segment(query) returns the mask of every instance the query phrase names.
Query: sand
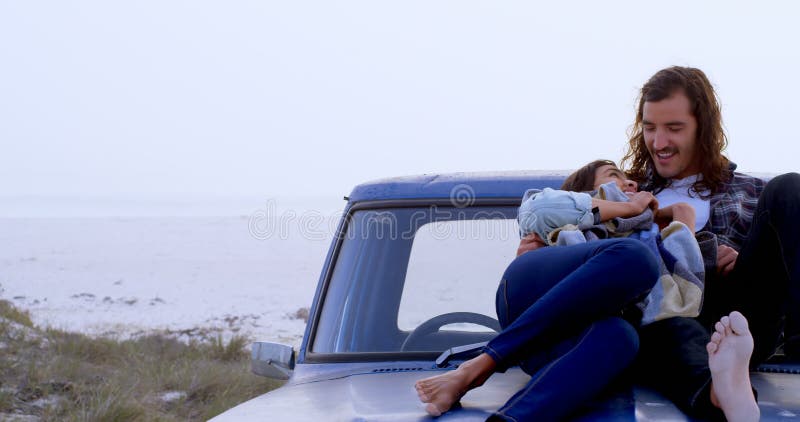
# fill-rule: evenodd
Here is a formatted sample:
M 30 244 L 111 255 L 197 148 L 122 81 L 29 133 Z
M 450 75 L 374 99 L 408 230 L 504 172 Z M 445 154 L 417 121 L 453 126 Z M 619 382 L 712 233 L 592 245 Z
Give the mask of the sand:
M 70 207 L 40 208 L 46 201 L 18 201 L 6 208 L 6 214 L 0 216 L 0 297 L 30 311 L 36 324 L 93 334 L 127 336 L 156 329 L 183 331 L 186 335 L 221 332 L 226 337 L 236 333 L 248 335 L 254 340 L 277 341 L 299 346 L 305 327 L 302 309 L 310 306 L 333 231 L 344 204 L 328 200 L 322 201 L 307 200 L 295 206 L 285 201 L 240 201 L 235 208 L 206 201 L 193 209 L 190 201 L 167 207 L 153 203 L 124 201 L 120 202 L 98 206 L 74 204 Z M 211 213 L 232 214 L 219 216 L 202 215 Z M 107 214 L 132 214 L 122 217 Z

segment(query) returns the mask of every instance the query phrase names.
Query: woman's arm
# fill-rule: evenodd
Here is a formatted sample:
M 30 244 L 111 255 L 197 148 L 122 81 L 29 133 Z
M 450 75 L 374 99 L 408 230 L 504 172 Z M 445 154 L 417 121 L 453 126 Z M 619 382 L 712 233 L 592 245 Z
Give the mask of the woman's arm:
M 648 208 L 654 209 L 658 209 L 658 203 L 655 197 L 649 192 L 638 192 L 631 198 L 630 202 L 618 202 L 592 198 L 592 206 L 599 209 L 600 217 L 601 221 L 606 221 L 618 217 L 623 218 L 632 217 L 642 213 Z
M 585 222 L 591 224 L 591 215 L 585 215 L 593 208 L 598 208 L 601 221 L 606 221 L 616 217 L 631 217 L 640 214 L 649 207 L 657 209 L 657 202 L 654 196 L 648 192 L 638 192 L 631 197 L 629 202 L 617 202 L 592 198 L 589 194 L 564 191 L 547 188 L 530 196 L 526 195 L 523 200 L 518 213 L 518 220 L 520 231 L 524 235 L 517 250 L 517 255 L 546 245 L 545 239 L 554 230 L 567 224 L 576 224 L 588 217 L 589 221 Z M 533 232 L 540 234 L 535 237 L 529 236 Z

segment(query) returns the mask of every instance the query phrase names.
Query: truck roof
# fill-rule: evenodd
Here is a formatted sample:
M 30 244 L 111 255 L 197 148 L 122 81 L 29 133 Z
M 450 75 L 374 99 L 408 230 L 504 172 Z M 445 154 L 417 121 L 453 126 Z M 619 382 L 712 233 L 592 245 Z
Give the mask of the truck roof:
M 398 199 L 445 198 L 521 198 L 525 191 L 532 188 L 550 187 L 555 189 L 559 188 L 569 171 L 510 171 L 488 172 L 468 172 L 418 175 L 380 179 L 357 185 L 348 197 L 351 202 Z
M 542 189 L 546 187 L 558 189 L 566 177 L 573 170 L 520 170 L 516 171 L 436 173 L 378 179 L 357 185 L 348 197 L 351 202 L 400 199 L 436 199 L 449 198 L 453 199 L 484 198 L 521 198 L 525 191 L 532 188 Z M 744 173 L 767 181 L 776 175 L 772 173 L 762 173 L 746 172 Z

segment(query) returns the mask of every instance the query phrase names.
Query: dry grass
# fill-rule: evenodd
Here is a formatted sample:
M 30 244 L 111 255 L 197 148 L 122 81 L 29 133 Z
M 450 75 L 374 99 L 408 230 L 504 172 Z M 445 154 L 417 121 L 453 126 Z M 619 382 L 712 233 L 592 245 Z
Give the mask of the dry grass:
M 29 327 L 33 327 L 33 324 L 27 311 L 21 310 L 15 307 L 9 302 L 5 300 L 0 299 L 0 314 L 5 320 L 18 323 L 24 326 Z
M 41 330 L 33 325 L 27 312 L 19 310 L 6 301 L 0 300 L 0 418 L 9 413 L 39 416 L 42 421 L 168 421 L 206 420 L 239 403 L 277 387 L 279 382 L 256 376 L 249 372 L 249 353 L 244 351 L 249 339 L 239 336 L 226 341 L 219 337 L 208 340 L 193 340 L 186 343 L 164 334 L 143 335 L 134 339 L 92 338 L 85 335 L 50 329 Z

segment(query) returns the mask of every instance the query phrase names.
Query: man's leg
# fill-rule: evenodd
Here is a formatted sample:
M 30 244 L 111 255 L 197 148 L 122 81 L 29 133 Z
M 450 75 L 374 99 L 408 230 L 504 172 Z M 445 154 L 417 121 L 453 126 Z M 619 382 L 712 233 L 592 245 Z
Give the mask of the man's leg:
M 729 316 L 722 317 L 715 325 L 716 332 L 710 337 L 702 325 L 692 318 L 669 318 L 639 328 L 640 352 L 634 367 L 637 380 L 663 394 L 690 416 L 722 421 L 724 415 L 730 421 L 758 421 L 758 411 L 749 377 L 749 359 L 753 349 L 753 340 L 749 332 L 746 319 L 739 312 L 734 312 Z
M 749 331 L 747 320 L 740 312 L 733 312 L 728 316 L 724 316 L 715 325 L 715 331 L 706 347 L 709 354 L 709 366 L 712 376 L 711 399 L 714 405 L 722 409 L 727 420 L 731 422 L 754 422 L 760 419 L 760 410 L 756 402 L 750 379 L 749 368 L 749 362 L 753 349 L 753 339 Z
M 708 364 L 708 354 L 706 346 L 710 339 L 708 332 L 702 325 L 692 318 L 675 317 L 654 322 L 639 328 L 640 344 L 640 351 L 635 364 L 635 376 L 637 381 L 654 389 L 669 399 L 685 412 L 693 416 L 714 419 L 720 418 L 723 413 L 710 402 L 711 373 Z
M 729 310 L 740 310 L 750 323 L 750 329 L 755 340 L 755 348 L 751 364 L 755 366 L 767 359 L 774 351 L 780 334 L 781 318 L 786 317 L 786 337 L 800 336 L 800 174 L 790 173 L 773 178 L 767 185 L 759 200 L 752 225 L 730 277 L 721 279 L 719 283 L 730 283 L 734 298 Z

